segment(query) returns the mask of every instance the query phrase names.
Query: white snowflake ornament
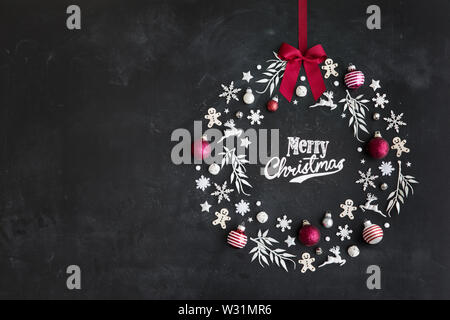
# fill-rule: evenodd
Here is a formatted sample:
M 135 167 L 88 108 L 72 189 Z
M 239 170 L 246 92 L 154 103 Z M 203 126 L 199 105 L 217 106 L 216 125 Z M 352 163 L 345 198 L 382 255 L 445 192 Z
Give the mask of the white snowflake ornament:
M 344 227 L 340 226 L 338 226 L 339 231 L 335 234 L 339 237 L 340 237 L 341 241 L 348 240 L 352 239 L 350 235 L 354 232 L 348 227 L 350 226 L 346 225 Z
M 380 172 L 381 170 L 382 176 L 391 176 L 395 169 L 390 161 L 388 162 L 384 162 L 384 160 L 380 166 L 379 167 Z
M 219 97 L 227 98 L 226 99 L 226 103 L 229 104 L 232 98 L 233 99 L 239 102 L 239 98 L 237 97 L 237 93 L 238 93 L 242 90 L 239 88 L 234 88 L 234 82 L 231 82 L 231 83 L 228 87 L 222 84 L 223 85 L 221 85 L 224 91 L 224 92 L 219 95 Z
M 375 102 L 375 108 L 381 107 L 379 108 L 384 109 L 386 104 L 389 104 L 389 100 L 386 99 L 386 94 L 379 95 L 381 94 L 377 93 L 376 92 L 376 97 L 373 98 L 372 101 Z
M 282 232 L 285 232 L 286 229 L 289 230 L 291 229 L 290 223 L 291 225 L 292 221 L 291 219 L 288 220 L 286 215 L 285 215 L 281 218 L 277 218 L 278 224 L 275 226 L 280 229 L 281 229 Z
M 239 203 L 235 204 L 236 209 L 236 213 L 241 214 L 239 215 L 243 216 L 250 211 L 249 203 L 243 200 L 242 199 Z
M 216 191 L 212 193 L 211 194 L 211 195 L 216 196 L 218 200 L 218 204 L 220 204 L 223 199 L 224 199 L 230 202 L 230 199 L 229 194 L 233 192 L 235 190 L 233 189 L 227 189 L 227 181 L 225 181 L 222 186 L 219 185 L 215 183 Z
M 261 125 L 261 120 L 264 119 L 264 115 L 260 114 L 261 111 L 257 109 L 255 113 L 254 110 L 250 110 L 250 115 L 247 116 L 247 117 L 250 121 L 251 125 L 254 125 L 255 123 L 259 125 Z
M 392 110 L 391 112 L 391 117 L 389 118 L 384 118 L 384 119 L 388 124 L 387 128 L 386 129 L 387 131 L 393 128 L 398 134 L 400 130 L 401 125 L 402 126 L 406 126 L 407 124 L 406 122 L 402 121 L 402 116 L 403 118 L 404 113 L 399 114 L 398 117 Z
M 211 185 L 210 183 L 210 179 L 205 177 L 202 175 L 199 179 L 195 180 L 196 184 L 196 188 L 201 190 L 204 191 Z
M 376 186 L 374 182 L 379 176 L 375 175 L 372 175 L 371 170 L 371 168 L 369 168 L 366 174 L 360 171 L 358 171 L 361 177 L 361 179 L 357 180 L 355 183 L 364 185 L 363 186 L 363 191 L 366 191 L 369 186 L 376 188 Z

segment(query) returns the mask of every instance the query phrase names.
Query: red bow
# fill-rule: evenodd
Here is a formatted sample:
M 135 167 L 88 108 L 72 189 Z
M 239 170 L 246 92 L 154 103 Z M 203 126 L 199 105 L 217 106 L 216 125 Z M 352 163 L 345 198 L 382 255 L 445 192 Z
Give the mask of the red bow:
M 287 65 L 280 88 L 281 94 L 290 102 L 292 99 L 298 77 L 303 63 L 308 80 L 315 100 L 319 99 L 326 89 L 325 85 L 319 65 L 325 61 L 327 57 L 326 53 L 321 45 L 317 45 L 309 49 L 307 47 L 307 0 L 299 0 L 299 49 L 285 43 L 283 43 L 278 53 L 280 59 L 287 61 Z

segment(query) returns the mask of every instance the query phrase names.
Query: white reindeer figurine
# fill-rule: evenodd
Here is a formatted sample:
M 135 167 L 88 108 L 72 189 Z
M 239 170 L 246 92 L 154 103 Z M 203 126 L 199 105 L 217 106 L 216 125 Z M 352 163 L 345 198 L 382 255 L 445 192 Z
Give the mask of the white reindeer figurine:
M 219 143 L 228 138 L 234 136 L 240 137 L 242 135 L 243 131 L 244 130 L 238 129 L 235 126 L 234 120 L 232 118 L 223 125 L 227 127 L 230 129 L 225 130 L 224 133 L 225 135 L 217 142 Z
M 330 110 L 334 110 L 337 106 L 338 105 L 334 104 L 333 97 L 334 99 L 334 94 L 332 91 L 328 91 L 323 94 L 327 99 L 327 100 L 320 98 L 319 102 L 311 106 L 310 107 L 310 108 L 314 108 L 319 106 L 330 107 Z
M 341 266 L 343 266 L 346 262 L 346 260 L 341 258 L 340 253 L 340 248 L 341 247 L 338 246 L 334 247 L 329 250 L 335 256 L 328 256 L 327 258 L 328 260 L 326 261 L 321 265 L 318 267 L 320 268 L 326 265 L 333 264 L 338 264 Z
M 382 211 L 379 210 L 378 205 L 379 204 L 373 205 L 371 203 L 379 199 L 376 196 L 369 193 L 367 196 L 367 203 L 366 201 L 365 205 L 360 205 L 360 208 L 364 213 L 366 210 L 371 211 L 378 213 L 384 217 L 386 218 L 386 215 L 383 214 Z

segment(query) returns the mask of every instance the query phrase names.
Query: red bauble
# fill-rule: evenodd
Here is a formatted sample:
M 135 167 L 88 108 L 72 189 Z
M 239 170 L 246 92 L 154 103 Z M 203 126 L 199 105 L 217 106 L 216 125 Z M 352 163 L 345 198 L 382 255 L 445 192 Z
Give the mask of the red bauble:
M 191 146 L 191 151 L 195 159 L 200 160 L 206 159 L 210 156 L 211 152 L 211 148 L 207 140 L 203 137 L 202 139 L 194 142 Z
M 267 110 L 271 112 L 275 112 L 278 110 L 279 104 L 278 106 L 278 101 L 279 101 L 277 96 L 274 97 L 274 98 L 267 103 Z
M 345 75 L 344 80 L 345 83 L 348 88 L 353 90 L 356 89 L 360 88 L 364 84 L 365 80 L 365 76 L 364 75 L 361 71 L 357 70 L 355 66 L 352 63 L 348 68 L 348 73 Z
M 375 132 L 375 137 L 370 140 L 367 147 L 367 150 L 370 156 L 375 159 L 381 159 L 385 158 L 388 154 L 390 149 L 389 143 L 384 139 L 382 137 L 380 133 L 381 132 Z
M 299 238 L 300 242 L 306 246 L 310 247 L 315 245 L 320 241 L 320 237 L 321 237 L 319 229 L 314 226 L 313 226 L 306 220 L 304 220 L 303 223 L 302 227 L 299 232 Z
M 241 249 L 245 247 L 247 243 L 247 237 L 244 232 L 245 232 L 245 228 L 244 224 L 240 224 L 242 225 L 239 225 L 236 231 L 231 231 L 228 236 L 227 239 L 227 243 L 233 247 L 239 249 Z

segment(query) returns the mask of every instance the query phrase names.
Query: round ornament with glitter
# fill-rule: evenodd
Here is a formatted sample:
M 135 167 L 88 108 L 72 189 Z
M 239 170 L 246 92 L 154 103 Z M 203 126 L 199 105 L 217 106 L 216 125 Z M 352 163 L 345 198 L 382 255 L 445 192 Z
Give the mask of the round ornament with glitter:
M 268 214 L 266 212 L 262 211 L 258 213 L 256 217 L 257 221 L 262 224 L 266 223 L 268 219 Z
M 233 231 L 230 232 L 227 238 L 227 243 L 233 247 L 239 249 L 241 249 L 245 247 L 247 243 L 247 237 L 245 234 L 245 228 L 244 224 L 242 224 L 238 226 L 237 230 Z
M 383 229 L 379 226 L 375 224 L 372 224 L 371 221 L 367 220 L 364 223 L 363 238 L 365 242 L 371 245 L 379 244 L 382 240 L 384 235 Z
M 367 150 L 370 156 L 375 159 L 379 160 L 384 158 L 388 155 L 390 148 L 389 143 L 384 139 L 382 137 L 380 132 L 376 132 L 374 136 L 369 142 L 367 146 Z
M 299 239 L 301 243 L 308 247 L 310 247 L 315 245 L 320 242 L 320 237 L 321 237 L 319 229 L 317 227 L 313 226 L 307 220 L 303 220 L 302 226 L 299 232 Z
M 345 84 L 348 88 L 352 90 L 357 89 L 364 85 L 365 81 L 365 77 L 363 73 L 361 71 L 357 70 L 355 66 L 351 63 L 348 68 L 348 73 L 345 75 L 344 80 Z
M 209 166 L 208 170 L 211 175 L 218 175 L 221 169 L 219 165 L 215 163 L 214 163 Z

